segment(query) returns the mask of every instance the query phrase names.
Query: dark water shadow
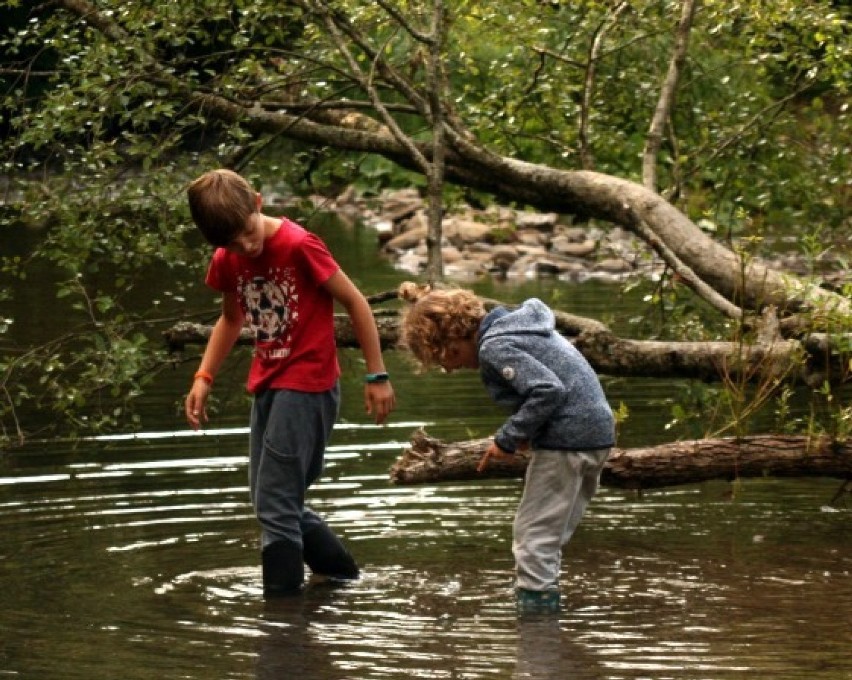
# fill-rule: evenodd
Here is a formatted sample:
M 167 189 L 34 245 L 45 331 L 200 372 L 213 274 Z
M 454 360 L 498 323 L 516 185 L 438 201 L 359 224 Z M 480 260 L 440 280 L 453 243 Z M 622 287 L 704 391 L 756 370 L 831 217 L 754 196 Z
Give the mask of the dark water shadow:
M 519 617 L 517 623 L 517 657 L 513 680 L 552 680 L 556 678 L 563 680 L 603 680 L 605 675 L 596 658 L 586 647 L 574 639 L 574 633 L 555 615 L 545 614 Z
M 331 583 L 309 584 L 301 595 L 275 598 L 265 600 L 259 627 L 261 633 L 255 670 L 255 680 L 344 680 L 348 675 L 332 663 L 327 644 L 317 639 L 314 623 L 326 607 L 332 606 L 338 588 Z

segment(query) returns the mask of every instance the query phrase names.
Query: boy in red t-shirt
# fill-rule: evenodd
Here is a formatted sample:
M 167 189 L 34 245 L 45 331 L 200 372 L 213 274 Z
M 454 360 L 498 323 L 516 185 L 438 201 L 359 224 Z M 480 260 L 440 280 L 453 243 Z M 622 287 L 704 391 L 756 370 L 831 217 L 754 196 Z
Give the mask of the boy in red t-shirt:
M 340 398 L 338 363 L 334 336 L 333 305 L 336 299 L 347 311 L 366 363 L 365 407 L 381 424 L 395 406 L 395 396 L 383 363 L 376 323 L 368 302 L 335 261 L 322 240 L 291 221 L 262 214 L 262 197 L 238 174 L 221 168 L 204 174 L 189 185 L 188 196 L 192 218 L 208 242 L 216 246 L 205 282 L 222 294 L 222 307 L 185 403 L 186 420 L 194 430 L 207 421 L 206 404 L 216 374 L 246 325 L 253 331 L 256 345 L 246 387 L 253 396 L 251 419 L 249 481 L 251 499 L 262 530 L 262 564 L 264 595 L 270 596 L 299 592 L 304 582 L 304 562 L 316 573 L 351 580 L 360 574 L 356 563 L 329 526 L 305 504 L 305 492 L 322 472 L 325 447 L 337 416 Z

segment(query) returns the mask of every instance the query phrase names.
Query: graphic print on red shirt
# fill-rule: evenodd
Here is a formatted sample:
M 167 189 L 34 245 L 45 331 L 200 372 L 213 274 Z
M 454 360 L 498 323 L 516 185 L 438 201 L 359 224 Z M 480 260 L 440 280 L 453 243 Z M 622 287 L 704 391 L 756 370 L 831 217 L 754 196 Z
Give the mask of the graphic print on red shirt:
M 248 392 L 255 393 L 268 388 L 283 388 L 314 392 L 331 389 L 340 374 L 334 337 L 333 299 L 322 285 L 340 268 L 320 238 L 293 222 L 283 219 L 278 230 L 265 241 L 263 253 L 255 258 L 246 258 L 219 248 L 214 254 L 207 276 L 207 284 L 220 292 L 234 292 L 238 295 L 246 321 L 255 338 L 255 351 L 247 383 Z
M 255 354 L 265 359 L 285 359 L 290 353 L 291 337 L 290 333 L 292 325 L 298 322 L 298 310 L 295 280 L 295 274 L 292 268 L 270 270 L 267 276 L 252 276 L 250 272 L 242 272 L 238 274 L 237 285 L 242 300 L 247 322 L 255 338 Z

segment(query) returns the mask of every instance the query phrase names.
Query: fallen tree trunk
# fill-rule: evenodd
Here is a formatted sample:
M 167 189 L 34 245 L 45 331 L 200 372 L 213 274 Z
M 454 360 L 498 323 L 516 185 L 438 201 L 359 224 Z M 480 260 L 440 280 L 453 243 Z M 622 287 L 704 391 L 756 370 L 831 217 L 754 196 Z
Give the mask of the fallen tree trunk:
M 705 381 L 763 382 L 819 385 L 826 381 L 832 384 L 844 384 L 851 376 L 847 356 L 835 349 L 829 336 L 813 334 L 801 340 L 776 338 L 751 343 L 716 341 L 693 342 L 636 340 L 617 337 L 603 324 L 595 320 L 555 311 L 557 330 L 571 340 L 599 374 L 622 377 L 643 377 L 693 379 Z M 201 323 L 180 322 L 164 332 L 165 340 L 171 352 L 182 351 L 186 345 L 205 344 L 213 327 Z M 382 349 L 391 349 L 397 346 L 399 337 L 399 318 L 396 310 L 380 309 L 374 311 Z M 357 348 L 358 344 L 347 314 L 335 314 L 336 341 L 339 347 Z M 253 343 L 251 331 L 246 327 L 238 342 L 245 345 Z M 487 301 L 490 306 L 498 301 Z
M 170 351 L 175 352 L 183 351 L 187 345 L 205 345 L 209 339 L 212 329 L 211 325 L 193 322 L 178 322 L 164 332 L 163 336 Z M 399 334 L 399 321 L 397 312 L 390 310 L 377 310 L 374 314 L 382 348 L 387 349 L 393 348 L 398 344 Z M 338 347 L 351 348 L 358 348 L 358 343 L 351 322 L 348 316 L 344 314 L 335 314 L 334 318 L 335 330 L 335 337 Z M 253 345 L 254 337 L 250 328 L 245 326 L 238 341 L 239 345 Z
M 601 478 L 602 485 L 620 488 L 637 489 L 657 488 L 717 479 L 734 479 L 740 477 L 830 477 L 852 480 L 852 441 L 837 442 L 825 437 L 760 435 L 748 437 L 681 441 L 649 447 L 613 450 Z M 395 484 L 408 485 L 502 477 L 523 477 L 529 457 L 521 452 L 509 461 L 490 461 L 485 471 L 478 473 L 476 467 L 490 440 L 486 438 L 452 443 L 433 438 L 420 429 L 412 437 L 411 446 L 405 450 L 390 469 L 390 478 Z

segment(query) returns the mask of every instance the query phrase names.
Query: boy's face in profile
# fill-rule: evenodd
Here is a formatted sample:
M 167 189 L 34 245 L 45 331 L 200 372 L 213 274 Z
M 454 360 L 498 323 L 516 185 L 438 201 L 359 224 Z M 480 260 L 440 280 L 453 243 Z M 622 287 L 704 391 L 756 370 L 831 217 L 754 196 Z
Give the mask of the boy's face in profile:
M 441 367 L 445 372 L 450 373 L 455 370 L 466 368 L 471 369 L 475 369 L 479 367 L 478 356 L 478 351 L 475 341 L 471 339 L 461 339 L 448 342 L 439 362 Z
M 245 228 L 226 246 L 226 250 L 238 255 L 250 258 L 256 258 L 263 252 L 265 233 L 263 225 L 263 219 L 261 213 L 255 212 L 250 215 L 246 222 Z

